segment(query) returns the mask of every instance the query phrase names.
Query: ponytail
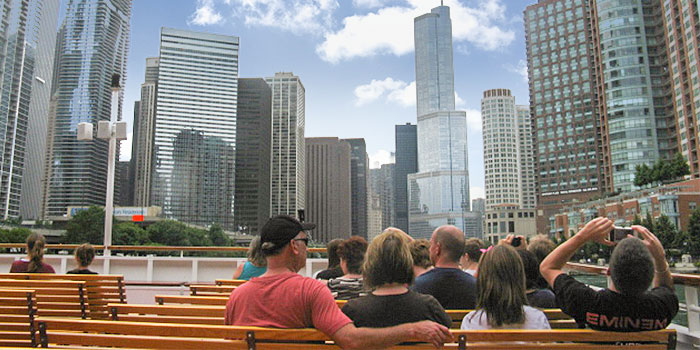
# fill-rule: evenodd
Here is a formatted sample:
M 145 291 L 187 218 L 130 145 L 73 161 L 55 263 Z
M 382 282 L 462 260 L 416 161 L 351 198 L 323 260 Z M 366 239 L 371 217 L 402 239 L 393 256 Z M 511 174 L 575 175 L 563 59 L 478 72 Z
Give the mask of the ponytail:
M 27 268 L 27 272 L 33 273 L 37 271 L 42 268 L 43 264 L 43 257 L 45 245 L 45 240 L 42 234 L 32 233 L 27 238 L 27 253 L 30 259 L 30 261 Z

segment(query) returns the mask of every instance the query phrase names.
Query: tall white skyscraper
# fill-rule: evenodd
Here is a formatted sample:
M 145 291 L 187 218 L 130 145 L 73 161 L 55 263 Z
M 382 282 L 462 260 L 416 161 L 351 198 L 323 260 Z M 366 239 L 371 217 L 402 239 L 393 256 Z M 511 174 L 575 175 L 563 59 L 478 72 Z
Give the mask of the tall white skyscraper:
M 152 176 L 154 161 L 154 136 L 156 104 L 156 92 L 158 77 L 159 57 L 151 57 L 146 59 L 145 81 L 141 86 L 141 99 L 138 108 L 135 112 L 134 119 L 132 149 L 133 176 L 134 180 L 134 192 L 133 197 L 135 206 L 146 207 L 151 204 L 151 196 Z
M 163 212 L 167 217 L 198 225 L 219 224 L 226 228 L 233 228 L 234 177 L 235 159 L 239 37 L 166 28 L 162 28 L 157 84 L 154 144 L 155 162 L 152 181 L 151 203 L 163 207 Z
M 415 237 L 428 237 L 437 226 L 448 224 L 455 225 L 465 231 L 469 231 L 470 223 L 474 221 L 470 212 L 467 142 L 466 112 L 455 110 L 454 74 L 453 65 L 451 24 L 449 7 L 440 5 L 430 12 L 414 19 L 415 60 L 418 122 L 417 128 L 418 152 L 418 173 L 408 175 L 409 203 L 409 233 Z
M 272 155 L 271 178 L 271 189 L 270 193 L 271 205 L 270 215 L 282 214 L 296 216 L 297 210 L 305 208 L 305 131 L 305 89 L 299 78 L 292 73 L 282 72 L 265 79 L 272 89 Z

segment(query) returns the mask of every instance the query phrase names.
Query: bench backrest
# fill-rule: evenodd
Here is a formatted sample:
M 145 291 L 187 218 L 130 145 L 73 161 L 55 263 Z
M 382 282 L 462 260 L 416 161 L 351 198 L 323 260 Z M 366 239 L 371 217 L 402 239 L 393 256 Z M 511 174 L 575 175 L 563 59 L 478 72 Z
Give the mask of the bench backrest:
M 87 304 L 85 290 L 85 282 L 81 281 L 55 280 L 28 280 L 6 279 L 0 279 L 0 288 L 5 289 L 27 289 L 34 290 L 36 297 L 37 315 L 42 316 L 51 316 L 74 317 L 87 318 Z
M 329 339 L 326 335 L 314 329 L 279 329 L 209 325 L 181 324 L 49 318 L 38 318 L 41 346 L 48 347 L 53 344 L 72 346 L 98 346 L 163 349 L 170 348 L 210 348 L 255 349 L 337 349 L 336 346 L 326 343 Z M 664 350 L 675 348 L 676 338 L 675 330 L 668 330 L 628 333 L 602 332 L 590 330 L 515 330 L 453 331 L 456 342 L 444 345 L 446 349 L 494 349 L 535 348 L 548 349 L 555 348 L 616 349 L 631 349 L 629 345 L 612 345 L 618 342 L 644 343 L 634 349 Z M 393 347 L 391 349 L 431 349 L 432 345 L 420 343 Z
M 239 286 L 244 283 L 248 282 L 248 280 L 230 279 L 216 279 L 215 282 L 216 285 L 224 286 L 226 285 L 235 286 Z
M 228 297 L 231 293 L 237 286 L 225 285 L 220 286 L 216 285 L 190 285 L 190 295 L 195 296 L 224 296 Z
M 229 296 L 190 296 L 168 295 L 156 295 L 155 300 L 156 304 L 162 305 L 167 304 L 180 304 L 203 305 L 226 305 Z
M 22 273 L 9 273 L 7 274 L 0 274 L 0 279 L 50 280 L 54 280 L 85 281 L 86 291 L 86 295 L 89 307 L 89 317 L 94 318 L 109 318 L 109 312 L 107 308 L 107 303 L 126 303 L 126 296 L 124 279 L 123 275 L 110 275 L 68 274 L 44 274 Z
M 34 318 L 36 314 L 36 296 L 34 290 L 24 289 L 0 289 L 0 347 L 31 347 L 35 346 L 35 339 Z
M 141 322 L 201 324 L 224 325 L 224 320 L 225 306 L 196 305 L 150 305 L 128 304 L 109 304 L 108 306 L 111 312 L 111 319 L 117 321 L 130 321 Z
M 578 325 L 573 318 L 566 314 L 560 309 L 542 309 L 547 318 L 552 329 L 577 329 Z M 452 320 L 452 324 L 451 328 L 455 329 L 459 329 L 465 316 L 473 310 L 461 310 L 449 309 L 445 311 Z

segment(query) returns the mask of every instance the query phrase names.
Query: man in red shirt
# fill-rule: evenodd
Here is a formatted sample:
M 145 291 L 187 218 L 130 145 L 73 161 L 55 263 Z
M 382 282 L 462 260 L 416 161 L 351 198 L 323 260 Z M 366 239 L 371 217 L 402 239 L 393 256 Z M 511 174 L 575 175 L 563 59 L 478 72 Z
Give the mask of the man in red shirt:
M 425 321 L 384 328 L 357 328 L 336 304 L 328 288 L 321 282 L 310 278 L 301 276 L 297 272 L 306 265 L 307 245 L 309 239 L 305 231 L 315 228 L 315 224 L 301 223 L 291 216 L 280 215 L 270 219 L 261 230 L 261 239 L 262 249 L 267 261 L 267 272 L 262 276 L 255 278 L 235 289 L 232 293 L 226 307 L 225 323 L 230 325 L 284 328 L 316 328 L 330 337 L 343 349 L 385 348 L 404 341 L 415 340 L 429 342 L 438 347 L 452 338 L 447 328 L 433 321 Z

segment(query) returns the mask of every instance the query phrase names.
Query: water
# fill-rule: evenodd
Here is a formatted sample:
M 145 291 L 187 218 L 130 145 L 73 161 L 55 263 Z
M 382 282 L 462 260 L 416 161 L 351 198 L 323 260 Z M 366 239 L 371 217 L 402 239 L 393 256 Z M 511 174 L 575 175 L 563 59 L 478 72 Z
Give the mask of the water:
M 586 284 L 603 288 L 607 288 L 607 277 L 602 275 L 584 274 L 577 274 L 573 276 L 581 282 Z M 680 309 L 673 321 L 675 323 L 687 327 L 688 323 L 687 312 Z M 684 285 L 674 285 L 675 291 L 680 303 L 685 303 L 685 298 Z

